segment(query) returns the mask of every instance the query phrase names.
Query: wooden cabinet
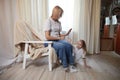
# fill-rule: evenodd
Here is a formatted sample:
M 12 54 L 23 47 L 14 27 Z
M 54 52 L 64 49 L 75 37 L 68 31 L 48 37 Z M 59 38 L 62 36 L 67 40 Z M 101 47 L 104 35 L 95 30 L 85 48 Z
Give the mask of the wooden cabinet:
M 118 24 L 116 32 L 115 40 L 114 38 L 115 42 L 114 41 L 115 45 L 114 44 L 115 48 L 114 46 L 115 49 L 114 49 L 116 53 L 118 53 L 120 56 L 120 24 Z
M 105 25 L 104 26 L 104 32 L 102 37 L 105 38 L 109 38 L 109 34 L 110 30 L 109 27 L 111 26 Z
M 112 38 L 101 38 L 100 41 L 100 50 L 103 51 L 113 51 L 114 49 L 113 45 L 114 47 L 114 39 Z

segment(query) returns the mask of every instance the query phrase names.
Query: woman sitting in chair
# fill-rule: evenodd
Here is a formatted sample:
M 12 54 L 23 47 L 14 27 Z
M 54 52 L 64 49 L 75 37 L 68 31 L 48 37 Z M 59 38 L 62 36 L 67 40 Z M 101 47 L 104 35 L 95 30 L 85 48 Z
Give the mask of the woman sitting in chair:
M 64 40 L 65 36 L 66 36 L 70 33 L 72 29 L 69 30 L 68 33 L 63 35 L 64 34 L 60 34 L 62 28 L 61 25 L 61 21 L 60 23 L 59 18 L 62 17 L 63 11 L 63 9 L 61 7 L 57 6 L 56 6 L 53 8 L 52 15 L 46 22 L 44 28 L 45 26 L 45 36 L 46 40 L 51 41 L 53 41 L 52 47 L 54 48 L 56 52 L 59 59 L 60 59 L 65 71 L 76 72 L 77 72 L 77 70 L 74 66 L 74 58 L 72 54 L 73 52 L 73 48 L 71 44 Z M 44 45 L 47 46 L 47 44 Z

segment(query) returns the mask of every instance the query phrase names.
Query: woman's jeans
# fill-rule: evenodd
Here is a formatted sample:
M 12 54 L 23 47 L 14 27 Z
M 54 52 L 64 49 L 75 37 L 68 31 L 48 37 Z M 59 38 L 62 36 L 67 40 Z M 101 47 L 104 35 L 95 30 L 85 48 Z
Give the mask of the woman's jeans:
M 74 58 L 72 54 L 73 54 L 73 46 L 71 44 L 64 40 L 59 40 L 57 41 L 53 41 L 52 47 L 54 48 L 58 57 L 62 62 L 64 68 L 67 67 L 69 66 L 67 65 L 73 65 L 74 63 Z M 48 44 L 45 44 L 46 47 Z

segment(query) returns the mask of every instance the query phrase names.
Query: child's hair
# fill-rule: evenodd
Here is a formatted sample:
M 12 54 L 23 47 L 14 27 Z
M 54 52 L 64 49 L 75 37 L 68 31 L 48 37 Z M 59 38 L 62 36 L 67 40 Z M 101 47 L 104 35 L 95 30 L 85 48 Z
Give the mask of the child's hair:
M 82 48 L 85 50 L 83 51 L 87 51 L 86 46 L 86 44 L 84 40 L 80 40 L 81 44 L 82 42 Z

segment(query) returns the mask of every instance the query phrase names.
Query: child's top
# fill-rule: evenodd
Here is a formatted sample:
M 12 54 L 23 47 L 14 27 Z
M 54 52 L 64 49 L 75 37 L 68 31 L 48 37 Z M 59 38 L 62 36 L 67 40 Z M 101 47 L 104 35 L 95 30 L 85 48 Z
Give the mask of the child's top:
M 78 49 L 75 45 L 73 52 L 74 52 L 75 60 L 76 63 L 82 62 L 80 61 L 85 58 L 86 54 L 86 51 L 83 50 L 83 48 Z

